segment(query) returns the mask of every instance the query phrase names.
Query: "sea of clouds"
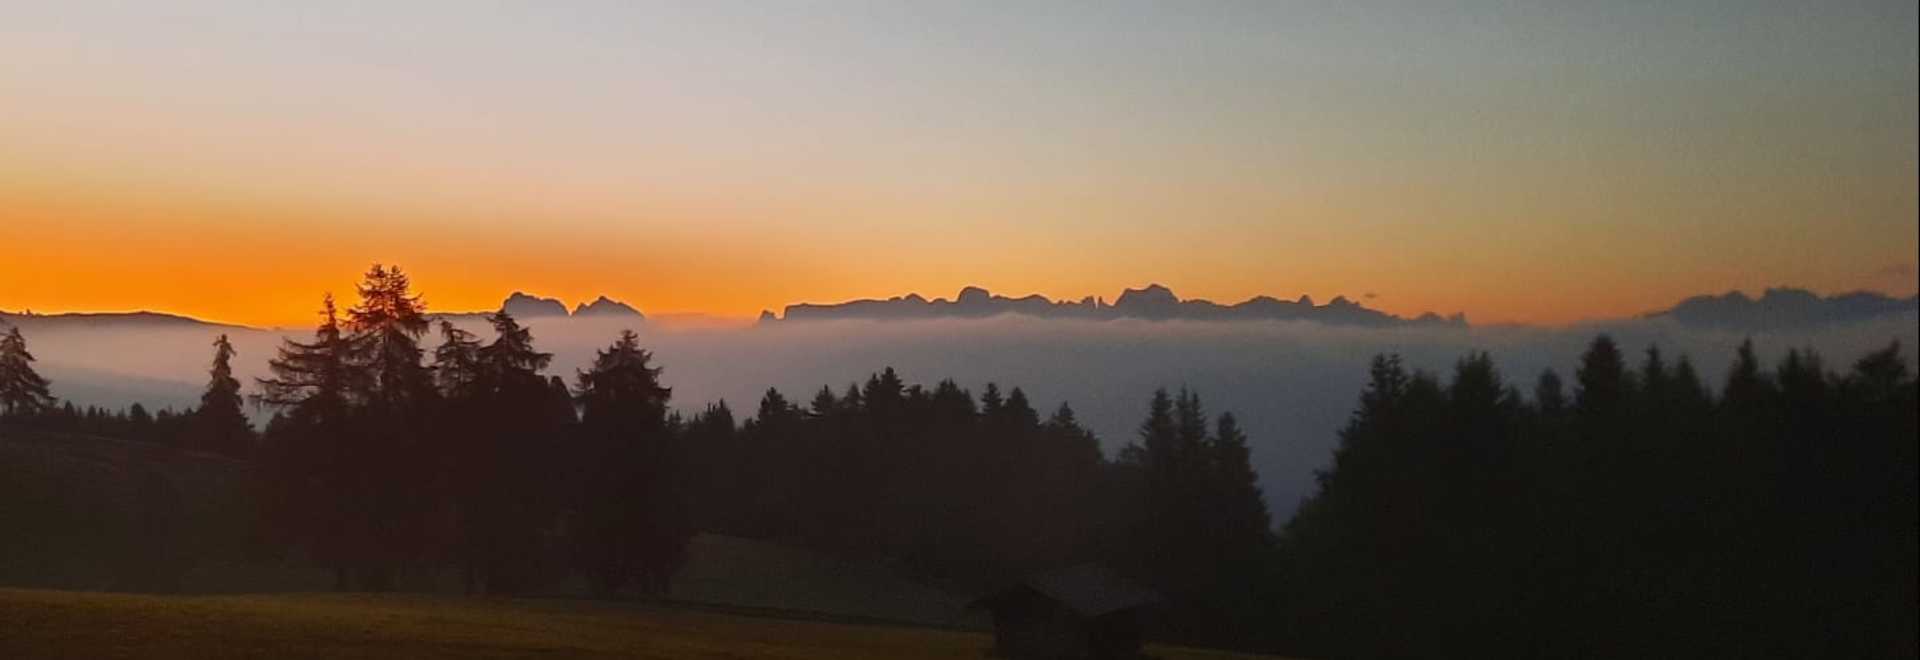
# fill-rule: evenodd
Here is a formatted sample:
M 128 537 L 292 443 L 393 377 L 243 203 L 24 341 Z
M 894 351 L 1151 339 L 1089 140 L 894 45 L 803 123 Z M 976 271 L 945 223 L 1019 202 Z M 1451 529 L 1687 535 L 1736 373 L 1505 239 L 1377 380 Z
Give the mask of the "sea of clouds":
M 1312 488 L 1314 470 L 1324 466 L 1365 381 L 1368 360 L 1378 353 L 1399 353 L 1410 366 L 1444 375 L 1468 351 L 1489 351 L 1508 380 L 1528 393 L 1541 369 L 1554 368 L 1571 383 L 1573 365 L 1596 334 L 1609 333 L 1635 356 L 1655 343 L 1671 358 L 1687 354 L 1711 385 L 1719 385 L 1743 332 L 1692 327 L 1667 319 L 1640 319 L 1548 328 L 1523 326 L 1359 328 L 1304 322 L 1083 321 L 1004 316 L 980 319 L 911 321 L 830 321 L 691 328 L 614 318 L 529 318 L 539 348 L 556 355 L 549 373 L 571 376 L 626 327 L 637 331 L 664 371 L 676 408 L 691 412 L 723 398 L 744 418 L 770 386 L 803 403 L 824 384 L 838 391 L 889 365 L 910 383 L 928 384 L 950 377 L 977 394 L 988 381 L 1023 389 L 1044 416 L 1065 400 L 1110 451 L 1132 440 L 1154 388 L 1191 388 L 1200 394 L 1209 412 L 1233 411 L 1251 436 L 1253 460 L 1276 516 L 1282 520 Z M 214 336 L 226 331 L 239 349 L 235 372 L 250 389 L 283 337 L 310 338 L 308 330 L 258 330 L 198 326 L 126 328 L 107 324 L 85 327 L 31 329 L 29 342 L 58 397 L 117 408 L 139 400 L 150 408 L 190 406 L 204 384 Z M 1825 358 L 1830 369 L 1842 370 L 1866 352 L 1900 341 L 1912 365 L 1912 347 L 1920 343 L 1920 316 L 1905 314 L 1870 321 L 1750 335 L 1763 358 L 1772 364 L 1791 347 L 1811 347 Z M 469 319 L 460 323 L 485 338 L 492 335 L 483 323 Z

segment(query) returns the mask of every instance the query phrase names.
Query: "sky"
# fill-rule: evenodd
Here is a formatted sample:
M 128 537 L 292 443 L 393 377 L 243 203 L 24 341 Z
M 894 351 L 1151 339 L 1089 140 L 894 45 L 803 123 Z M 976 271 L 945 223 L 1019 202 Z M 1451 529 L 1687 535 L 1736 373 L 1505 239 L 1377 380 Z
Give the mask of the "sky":
M 1913 294 L 1919 248 L 1917 8 L 1905 2 L 1008 2 L 606 2 L 0 2 L 0 309 L 47 312 L 151 309 L 239 323 L 309 325 L 322 291 L 345 293 L 371 262 L 403 264 L 435 309 L 488 309 L 516 289 L 578 302 L 604 293 L 651 312 L 746 316 L 794 302 L 954 292 L 966 285 L 1076 299 L 1158 281 L 1186 297 L 1350 296 L 1396 314 L 1464 311 L 1474 322 L 1562 323 L 1643 313 L 1692 294 L 1782 286 Z

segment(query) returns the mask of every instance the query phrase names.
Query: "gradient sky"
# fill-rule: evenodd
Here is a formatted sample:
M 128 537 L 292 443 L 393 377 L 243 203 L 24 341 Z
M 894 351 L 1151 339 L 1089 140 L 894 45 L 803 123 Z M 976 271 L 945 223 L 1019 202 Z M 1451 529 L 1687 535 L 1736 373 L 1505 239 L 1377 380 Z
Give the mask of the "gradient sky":
M 1257 294 L 1363 297 L 1391 312 L 1464 311 L 1475 321 L 1559 322 L 1646 312 L 1692 294 L 1793 284 L 1828 292 L 1867 288 L 1909 295 L 1917 285 L 1917 13 L 1913 2 L 1270 2 L 652 3 L 630 2 L 107 3 L 0 0 L 0 309 L 45 311 L 155 309 L 243 323 L 307 325 L 322 290 L 344 293 L 371 261 L 403 264 L 436 309 L 488 309 L 514 288 L 575 301 L 605 293 L 650 311 L 747 315 L 788 303 L 911 293 L 948 296 L 965 284 L 1072 299 L 1157 281 L 1184 295 L 1235 301 Z

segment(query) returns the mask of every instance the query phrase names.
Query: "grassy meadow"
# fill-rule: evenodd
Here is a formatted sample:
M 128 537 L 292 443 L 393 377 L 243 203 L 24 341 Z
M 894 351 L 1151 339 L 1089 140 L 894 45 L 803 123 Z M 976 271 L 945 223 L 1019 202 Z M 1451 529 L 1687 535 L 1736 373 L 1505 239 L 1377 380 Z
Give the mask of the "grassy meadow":
M 550 598 L 473 598 L 456 595 L 459 585 L 444 572 L 401 576 L 407 594 L 330 594 L 331 575 L 299 563 L 251 555 L 245 467 L 230 461 L 103 438 L 42 434 L 0 427 L 0 530 L 0 625 L 0 660 L 40 658 L 520 658 L 524 657 L 857 659 L 982 658 L 991 641 L 980 613 L 964 610 L 964 598 L 915 582 L 883 563 L 846 561 L 771 542 L 704 534 L 694 538 L 668 604 L 573 599 L 586 589 L 570 582 L 552 585 Z M 140 514 L 151 506 L 139 485 L 163 476 L 177 505 L 169 530 L 142 529 Z M 1165 659 L 1249 657 L 1192 649 L 1156 648 L 1149 652 Z M 154 592 L 151 576 L 136 569 L 156 565 L 168 567 L 162 596 L 126 592 Z
M 986 634 L 893 626 L 859 625 L 745 616 L 695 609 L 568 600 L 466 598 L 449 596 L 306 594 L 189 596 L 158 596 L 69 591 L 0 589 L 0 658 L 466 658 L 587 657 L 693 660 L 729 658 L 848 659 L 981 658 L 990 641 Z M 1149 652 L 1166 660 L 1252 657 L 1189 649 L 1155 648 Z

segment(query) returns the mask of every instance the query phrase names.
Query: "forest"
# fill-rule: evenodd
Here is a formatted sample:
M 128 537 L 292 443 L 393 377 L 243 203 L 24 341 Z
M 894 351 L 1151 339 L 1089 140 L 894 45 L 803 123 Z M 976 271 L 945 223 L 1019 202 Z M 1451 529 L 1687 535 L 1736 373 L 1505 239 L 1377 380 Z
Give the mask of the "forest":
M 454 571 L 472 594 L 538 594 L 560 579 L 583 579 L 597 598 L 664 597 L 696 531 L 790 542 L 831 555 L 892 560 L 947 588 L 981 589 L 1036 570 L 1087 562 L 1106 564 L 1164 594 L 1152 635 L 1170 641 L 1324 657 L 1663 655 L 1914 656 L 1920 476 L 1915 380 L 1897 343 L 1834 371 L 1812 350 L 1794 350 L 1770 367 L 1746 343 L 1716 388 L 1683 355 L 1670 358 L 1651 345 L 1634 356 L 1602 334 L 1580 356 L 1569 381 L 1547 370 L 1522 391 L 1483 353 L 1466 354 L 1443 379 L 1381 354 L 1314 492 L 1288 521 L 1271 520 L 1249 459 L 1249 441 L 1231 412 L 1209 413 L 1196 391 L 1161 389 L 1145 400 L 1136 438 L 1109 457 L 1067 404 L 1038 411 L 1019 387 L 913 384 L 883 365 L 862 383 L 822 387 L 803 400 L 769 388 L 747 415 L 720 400 L 683 415 L 672 404 L 671 377 L 631 331 L 620 333 L 572 380 L 550 374 L 530 328 L 504 312 L 490 316 L 491 338 L 434 319 L 400 268 L 372 267 L 343 311 L 327 296 L 312 337 L 283 343 L 267 377 L 247 386 L 233 377 L 226 337 L 216 340 L 201 405 L 186 411 L 82 408 L 55 400 L 17 327 L 0 339 L 0 424 L 15 428 L 120 438 L 235 459 L 253 466 L 258 518 L 247 535 L 252 552 L 327 568 L 339 590 L 389 591 L 406 572 Z M 247 405 L 272 412 L 262 430 L 249 425 Z

